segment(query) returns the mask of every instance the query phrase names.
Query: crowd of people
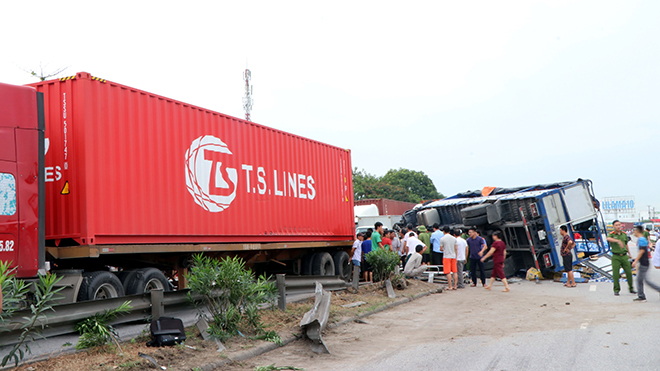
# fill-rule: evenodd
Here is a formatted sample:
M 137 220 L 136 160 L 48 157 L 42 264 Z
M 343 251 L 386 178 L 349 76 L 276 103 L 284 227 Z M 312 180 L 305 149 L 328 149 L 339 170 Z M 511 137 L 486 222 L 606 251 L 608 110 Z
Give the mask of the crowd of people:
M 446 226 L 442 227 L 437 223 L 431 226 L 420 225 L 415 227 L 411 224 L 397 231 L 393 230 L 385 230 L 382 223 L 377 222 L 372 229 L 357 234 L 357 238 L 353 245 L 351 253 L 352 264 L 356 267 L 360 267 L 365 281 L 373 283 L 373 271 L 365 257 L 373 251 L 383 249 L 395 252 L 399 255 L 401 267 L 405 276 L 413 279 L 418 278 L 432 265 L 442 267 L 442 273 L 446 276 L 449 290 L 456 290 L 465 288 L 463 277 L 465 268 L 469 263 L 472 287 L 476 287 L 480 280 L 482 287 L 490 290 L 496 278 L 500 279 L 505 287 L 504 292 L 510 291 L 504 271 L 504 261 L 506 254 L 506 247 L 502 239 L 501 232 L 497 231 L 493 234 L 493 242 L 489 248 L 484 238 L 480 237 L 476 228 L 469 228 L 467 235 L 461 229 L 452 229 Z M 486 284 L 484 261 L 492 257 L 494 264 L 490 281 Z
M 620 270 L 623 269 L 627 279 L 627 284 L 630 294 L 638 294 L 634 301 L 641 302 L 646 301 L 646 296 L 644 290 L 644 283 L 660 293 L 660 286 L 650 281 L 646 277 L 650 264 L 650 259 L 655 269 L 660 269 L 660 254 L 652 254 L 653 247 L 650 237 L 651 233 L 655 233 L 649 229 L 645 230 L 642 226 L 635 226 L 632 232 L 632 236 L 623 231 L 621 221 L 615 220 L 612 224 L 614 229 L 607 237 L 612 253 L 612 264 L 613 288 L 615 296 L 620 296 Z M 630 247 L 631 236 L 636 240 L 637 253 L 634 257 Z M 637 269 L 636 276 L 637 291 L 634 290 L 632 269 Z
M 420 278 L 430 265 L 442 267 L 442 273 L 446 276 L 449 290 L 464 289 L 463 272 L 468 263 L 472 288 L 480 284 L 489 291 L 498 277 L 504 285 L 504 292 L 511 291 L 504 271 L 504 262 L 506 255 L 506 247 L 500 231 L 495 231 L 492 235 L 493 242 L 489 247 L 486 241 L 475 227 L 469 228 L 466 235 L 461 229 L 452 229 L 446 226 L 441 228 L 437 223 L 432 226 L 421 225 L 416 227 L 410 224 L 397 231 L 384 229 L 382 223 L 376 222 L 374 228 L 358 234 L 351 253 L 353 266 L 361 268 L 365 282 L 373 282 L 373 272 L 365 257 L 373 251 L 380 249 L 389 250 L 398 253 L 403 274 L 408 278 Z M 611 250 L 613 285 L 614 295 L 620 296 L 620 269 L 625 272 L 629 292 L 638 296 L 633 301 L 646 302 L 644 283 L 660 293 L 660 286 L 647 279 L 647 273 L 651 262 L 656 269 L 660 269 L 660 254 L 651 254 L 653 244 L 649 234 L 655 234 L 660 242 L 660 232 L 647 230 L 637 225 L 632 232 L 633 242 L 639 249 L 634 257 L 630 249 L 631 236 L 622 230 L 622 224 L 618 221 L 613 221 L 614 230 L 606 236 Z M 577 287 L 573 271 L 573 251 L 576 246 L 567 226 L 560 226 L 560 232 L 562 239 L 560 253 L 566 276 L 565 286 L 569 288 Z M 490 279 L 487 284 L 484 263 L 489 258 L 493 259 L 493 267 Z M 634 289 L 632 269 L 637 269 L 636 276 L 637 291 Z

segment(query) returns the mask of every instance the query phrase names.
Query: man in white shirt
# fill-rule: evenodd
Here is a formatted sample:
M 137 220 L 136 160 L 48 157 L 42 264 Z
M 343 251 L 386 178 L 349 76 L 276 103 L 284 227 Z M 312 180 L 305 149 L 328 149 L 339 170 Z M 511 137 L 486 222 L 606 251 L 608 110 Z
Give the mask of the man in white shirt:
M 406 228 L 405 227 L 402 231 L 404 236 L 402 240 L 403 246 L 403 250 L 404 254 L 409 255 L 415 250 L 415 246 L 412 246 L 410 249 L 408 245 L 407 246 L 407 242 L 409 235 L 411 231 L 416 238 L 417 234 L 413 231 L 413 225 L 409 223 Z
M 417 237 L 414 232 L 408 232 L 406 243 L 406 245 L 408 248 L 407 255 L 407 259 L 410 259 L 411 255 L 415 253 L 415 250 L 418 245 L 423 245 L 424 247 L 422 251 L 423 252 L 426 248 L 425 244 L 420 240 Z
M 364 234 L 365 233 L 361 232 L 357 234 L 357 238 L 353 245 L 351 250 L 352 262 L 355 267 L 359 267 L 358 268 L 359 271 L 360 264 L 362 257 L 362 250 L 361 246 L 363 241 L 364 241 Z
M 407 277 L 412 278 L 417 277 L 423 273 L 426 269 L 426 266 L 422 264 L 422 252 L 425 244 L 421 243 L 415 247 L 415 252 L 411 254 L 411 256 L 406 264 L 404 269 L 404 273 Z
M 466 261 L 467 250 L 468 248 L 467 241 L 460 236 L 462 231 L 459 229 L 453 229 L 452 234 L 456 239 L 456 257 L 457 263 L 458 289 L 464 288 L 463 271 Z
M 456 248 L 456 238 L 451 235 L 449 227 L 445 226 L 443 230 L 445 234 L 440 240 L 441 249 L 443 253 L 443 270 L 447 277 L 448 285 L 448 290 L 457 290 L 457 271 Z

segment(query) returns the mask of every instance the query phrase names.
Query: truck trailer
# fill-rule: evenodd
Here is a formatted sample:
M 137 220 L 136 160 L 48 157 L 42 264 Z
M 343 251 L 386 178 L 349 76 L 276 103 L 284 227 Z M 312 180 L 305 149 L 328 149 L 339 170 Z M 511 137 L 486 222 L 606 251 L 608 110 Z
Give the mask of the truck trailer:
M 493 241 L 491 235 L 498 230 L 502 232 L 508 255 L 505 264 L 505 273 L 509 276 L 520 273 L 532 267 L 538 267 L 543 272 L 557 272 L 564 269 L 560 253 L 562 238 L 559 231 L 561 226 L 567 226 L 569 233 L 576 241 L 576 249 L 572 252 L 574 265 L 592 255 L 603 255 L 609 251 L 606 235 L 606 226 L 590 180 L 579 179 L 576 181 L 511 188 L 487 187 L 481 190 L 464 192 L 441 200 L 425 203 L 405 212 L 399 226 L 408 224 L 421 225 L 437 224 L 454 228 L 459 228 L 466 232 L 468 228 L 475 228 L 490 246 Z
M 64 302 L 84 301 L 139 293 L 155 288 L 186 288 L 184 276 L 194 253 L 204 253 L 216 257 L 239 256 L 256 271 L 348 276 L 351 270 L 347 252 L 354 238 L 352 174 L 350 151 L 99 78 L 82 71 L 73 76 L 24 86 L 0 85 L 0 260 L 11 262 L 19 278 L 33 278 L 50 270 L 65 277 L 60 284 L 66 288 Z

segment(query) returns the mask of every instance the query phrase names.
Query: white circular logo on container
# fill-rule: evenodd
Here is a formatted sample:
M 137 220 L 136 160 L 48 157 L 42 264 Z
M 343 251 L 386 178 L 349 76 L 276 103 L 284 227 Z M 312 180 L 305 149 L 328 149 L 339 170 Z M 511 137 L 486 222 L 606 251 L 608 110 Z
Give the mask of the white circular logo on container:
M 234 162 L 232 153 L 224 142 L 218 138 L 210 135 L 205 135 L 194 140 L 185 155 L 186 173 L 186 185 L 195 202 L 205 210 L 212 212 L 220 212 L 228 208 L 236 196 L 237 180 L 237 168 L 227 166 Z

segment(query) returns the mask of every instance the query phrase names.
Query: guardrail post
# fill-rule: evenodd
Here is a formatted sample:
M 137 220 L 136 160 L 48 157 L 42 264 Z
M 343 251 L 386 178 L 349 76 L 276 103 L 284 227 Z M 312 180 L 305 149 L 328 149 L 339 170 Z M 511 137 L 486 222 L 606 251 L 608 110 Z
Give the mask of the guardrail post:
M 284 312 L 286 309 L 286 295 L 285 278 L 285 274 L 277 274 L 276 277 L 276 283 L 279 295 L 278 304 L 279 309 L 283 310 Z
M 163 289 L 154 289 L 150 291 L 151 301 L 152 319 L 157 320 L 165 314 L 164 308 L 163 295 Z

